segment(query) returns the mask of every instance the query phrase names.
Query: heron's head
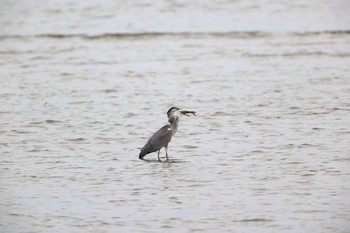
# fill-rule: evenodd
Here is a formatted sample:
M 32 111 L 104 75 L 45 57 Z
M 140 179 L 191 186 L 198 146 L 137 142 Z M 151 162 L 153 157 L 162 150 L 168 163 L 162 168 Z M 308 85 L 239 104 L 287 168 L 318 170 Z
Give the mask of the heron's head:
M 189 117 L 190 115 L 188 114 L 191 114 L 195 116 L 196 116 L 195 111 L 188 110 L 184 109 L 181 109 L 177 107 L 172 107 L 168 110 L 167 115 L 169 119 L 171 116 L 178 115 L 176 116 L 184 115 Z

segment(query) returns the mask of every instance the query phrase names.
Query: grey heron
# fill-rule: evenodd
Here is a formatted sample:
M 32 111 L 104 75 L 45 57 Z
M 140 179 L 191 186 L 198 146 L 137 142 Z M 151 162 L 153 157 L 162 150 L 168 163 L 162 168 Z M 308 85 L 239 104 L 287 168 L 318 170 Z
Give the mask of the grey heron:
M 177 107 L 171 107 L 167 112 L 168 120 L 169 124 L 165 125 L 153 134 L 148 140 L 141 150 L 140 154 L 139 155 L 139 159 L 143 159 L 147 154 L 158 151 L 158 161 L 160 161 L 160 150 L 164 147 L 165 149 L 167 161 L 169 159 L 168 154 L 168 145 L 172 138 L 175 134 L 177 130 L 179 123 L 179 116 L 181 115 L 190 116 L 189 114 L 196 116 L 194 111 L 187 110 L 181 109 Z

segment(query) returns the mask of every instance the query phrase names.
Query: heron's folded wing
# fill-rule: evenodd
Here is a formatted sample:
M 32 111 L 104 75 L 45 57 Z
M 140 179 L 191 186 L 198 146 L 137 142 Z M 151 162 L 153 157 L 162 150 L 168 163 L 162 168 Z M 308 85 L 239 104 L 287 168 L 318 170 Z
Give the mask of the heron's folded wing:
M 170 142 L 172 135 L 172 131 L 170 126 L 168 125 L 166 125 L 164 126 L 154 133 L 148 141 L 149 142 L 153 144 L 158 144 L 162 147 L 166 145 Z

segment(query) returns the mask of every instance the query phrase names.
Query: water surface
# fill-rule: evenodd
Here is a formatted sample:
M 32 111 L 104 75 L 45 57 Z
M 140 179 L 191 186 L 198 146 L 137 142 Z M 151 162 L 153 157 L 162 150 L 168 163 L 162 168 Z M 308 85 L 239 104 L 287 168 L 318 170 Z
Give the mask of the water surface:
M 109 2 L 81 3 L 48 1 L 42 4 L 7 1 L 1 11 L 1 21 L 5 23 L 0 31 L 0 80 L 0 173 L 0 232 L 275 232 L 348 232 L 350 228 L 350 157 L 349 153 L 350 125 L 350 50 L 349 17 L 344 12 L 346 1 L 318 1 L 308 3 L 265 1 L 253 5 L 240 1 L 222 1 L 219 5 L 208 1 L 157 3 L 144 2 L 116 4 Z M 138 152 L 151 134 L 167 122 L 166 111 L 171 105 L 197 110 L 197 117 L 181 119 L 179 129 L 169 147 L 170 161 L 158 163 L 155 154 L 146 155 L 148 162 L 138 160 Z

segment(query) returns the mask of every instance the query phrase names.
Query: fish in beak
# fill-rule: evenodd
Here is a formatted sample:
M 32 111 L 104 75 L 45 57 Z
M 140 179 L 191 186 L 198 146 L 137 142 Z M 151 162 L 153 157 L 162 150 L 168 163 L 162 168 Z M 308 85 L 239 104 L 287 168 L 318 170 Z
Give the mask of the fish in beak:
M 196 116 L 196 112 L 191 110 L 181 109 L 178 111 L 183 115 L 190 117 L 192 115 L 189 114 L 192 114 L 194 116 Z

